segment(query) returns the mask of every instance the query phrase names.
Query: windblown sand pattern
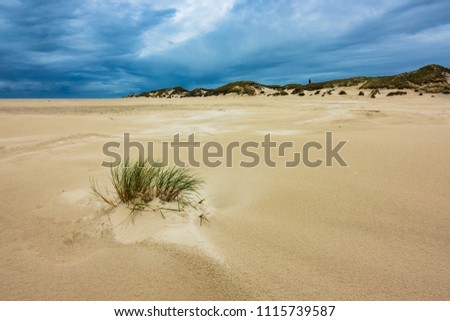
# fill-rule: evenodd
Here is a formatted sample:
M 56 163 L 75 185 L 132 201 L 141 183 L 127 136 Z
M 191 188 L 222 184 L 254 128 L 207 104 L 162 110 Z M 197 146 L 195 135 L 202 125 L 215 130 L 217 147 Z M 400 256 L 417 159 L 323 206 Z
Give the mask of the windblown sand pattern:
M 387 91 L 375 99 L 358 95 L 359 88 L 345 88 L 347 95 L 268 97 L 220 97 L 169 99 L 134 98 L 111 100 L 0 100 L 0 256 L 0 299 L 7 300 L 450 300 L 450 97 L 440 94 L 420 96 L 410 89 L 406 96 L 386 97 Z M 89 177 L 95 177 L 101 186 L 110 186 L 108 169 L 101 167 L 103 144 L 108 141 L 120 141 L 126 131 L 137 141 L 166 141 L 179 132 L 184 137 L 193 132 L 201 142 L 260 141 L 269 131 L 276 141 L 292 141 L 296 147 L 308 141 L 323 141 L 325 131 L 333 131 L 335 139 L 349 140 L 342 153 L 349 166 L 345 167 L 292 168 L 259 166 L 255 168 L 208 168 L 203 166 L 195 170 L 206 182 L 202 191 L 211 223 L 200 226 L 197 212 L 170 213 L 164 220 L 159 213 L 141 213 L 134 222 L 127 222 L 127 208 L 108 209 L 90 191 Z

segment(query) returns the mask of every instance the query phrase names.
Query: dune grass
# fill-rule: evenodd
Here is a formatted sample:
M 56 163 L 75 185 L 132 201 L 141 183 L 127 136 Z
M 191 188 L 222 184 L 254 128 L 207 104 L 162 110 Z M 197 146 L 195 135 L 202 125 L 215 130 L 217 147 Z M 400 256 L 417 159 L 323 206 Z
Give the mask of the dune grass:
M 91 188 L 95 195 L 103 201 L 111 206 L 115 207 L 122 203 L 128 206 L 132 212 L 145 209 L 148 204 L 156 198 L 163 202 L 178 202 L 178 207 L 193 206 L 193 198 L 198 192 L 205 181 L 190 172 L 189 168 L 171 167 L 154 167 L 145 161 L 137 161 L 131 164 L 127 161 L 121 166 L 114 167 L 110 169 L 112 185 L 115 191 L 113 196 L 108 190 L 102 192 L 99 188 L 95 180 L 91 178 Z
M 407 95 L 407 92 L 403 91 L 396 91 L 394 92 L 390 92 L 386 95 L 389 97 L 394 96 L 398 96 Z

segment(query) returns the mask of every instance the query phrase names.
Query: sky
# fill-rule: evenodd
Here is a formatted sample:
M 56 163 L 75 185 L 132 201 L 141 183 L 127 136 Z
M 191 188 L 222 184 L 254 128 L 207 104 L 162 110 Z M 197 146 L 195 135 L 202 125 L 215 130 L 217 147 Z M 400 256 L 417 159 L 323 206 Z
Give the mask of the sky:
M 310 77 L 314 82 L 347 77 L 389 75 L 412 70 L 434 63 L 450 67 L 450 1 L 393 0 L 271 0 L 223 0 L 219 1 L 199 0 L 176 1 L 130 0 L 0 0 L 0 98 L 64 98 L 119 97 L 133 93 L 168 87 L 181 86 L 190 90 L 198 87 L 213 88 L 232 81 L 251 80 L 266 84 L 306 83 Z

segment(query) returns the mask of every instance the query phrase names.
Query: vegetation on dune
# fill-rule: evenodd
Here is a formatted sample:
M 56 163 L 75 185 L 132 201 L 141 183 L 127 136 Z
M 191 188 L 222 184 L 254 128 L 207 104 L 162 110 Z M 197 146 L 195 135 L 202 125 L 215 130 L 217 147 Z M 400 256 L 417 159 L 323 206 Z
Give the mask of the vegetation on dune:
M 162 98 L 216 96 L 232 94 L 253 96 L 259 94 L 265 94 L 264 88 L 268 88 L 277 91 L 273 95 L 277 96 L 282 95 L 288 90 L 292 90 L 292 94 L 301 96 L 304 91 L 316 92 L 317 96 L 323 90 L 340 87 L 344 87 L 357 86 L 361 89 L 412 89 L 430 93 L 450 93 L 450 69 L 444 67 L 439 65 L 429 65 L 414 71 L 391 76 L 371 77 L 356 77 L 306 84 L 290 84 L 282 86 L 276 85 L 263 85 L 259 83 L 251 81 L 238 81 L 230 83 L 214 89 L 197 88 L 191 91 L 181 87 L 168 88 L 128 95 L 128 97 L 149 97 Z
M 287 96 L 290 94 L 284 90 L 280 90 L 279 92 L 275 92 L 275 93 L 268 95 L 271 96 L 275 96 L 273 97 L 282 96 Z
M 365 83 L 361 85 L 360 89 L 412 89 L 415 87 L 407 81 L 404 77 L 399 75 L 395 76 L 376 77 L 368 79 Z
M 126 204 L 130 209 L 132 214 L 136 211 L 144 210 L 152 200 L 158 199 L 163 202 L 177 202 L 180 209 L 186 206 L 195 207 L 194 197 L 198 192 L 204 182 L 202 179 L 192 174 L 189 169 L 176 167 L 168 168 L 151 166 L 147 161 L 138 161 L 131 164 L 127 161 L 121 166 L 110 168 L 111 180 L 114 190 L 114 196 L 110 191 L 101 192 L 95 180 L 91 178 L 91 188 L 95 195 L 100 199 L 111 206 L 115 207 L 121 204 Z
M 333 91 L 335 91 L 335 89 L 329 89 L 325 91 L 324 91 L 322 95 L 323 98 L 325 95 L 332 95 Z
M 191 91 L 189 96 L 192 97 L 204 97 L 209 90 L 204 88 L 196 88 Z
M 407 95 L 407 92 L 403 91 L 396 91 L 394 92 L 389 92 L 387 95 L 388 97 L 393 96 L 398 96 Z
M 139 93 L 141 94 L 133 94 L 127 97 L 143 97 L 162 98 L 183 97 L 185 97 L 190 96 L 190 92 L 186 89 L 182 87 L 175 87 L 171 88 L 166 88 L 155 90 Z
M 292 92 L 293 95 L 297 95 L 302 96 L 306 95 L 304 93 L 304 89 L 302 87 L 299 87 L 295 88 Z
M 444 83 L 448 81 L 445 74 L 450 75 L 450 69 L 444 67 L 439 65 L 428 65 L 417 70 L 409 73 L 405 73 L 405 75 L 410 82 L 420 85 L 432 83 Z
M 450 69 L 437 65 L 429 65 L 414 71 L 391 76 L 373 77 L 356 77 L 345 79 L 336 80 L 314 83 L 302 86 L 300 85 L 302 89 L 311 91 L 339 87 L 360 86 L 360 89 L 422 89 L 427 92 L 444 92 L 450 90 L 450 86 L 448 83 L 448 78 L 450 75 Z
M 370 92 L 369 96 L 372 98 L 376 98 L 376 95 L 381 95 L 380 91 L 378 89 L 374 89 Z
M 361 86 L 362 89 L 420 89 L 426 92 L 434 93 L 443 92 L 450 89 L 450 86 L 448 82 L 448 78 L 450 74 L 450 69 L 437 65 L 429 65 L 415 71 L 398 74 L 399 75 L 389 76 L 368 78 L 366 83 Z
M 280 91 L 283 89 L 287 89 L 282 86 L 278 85 L 261 85 L 260 83 L 260 85 L 268 88 L 271 89 L 275 90 Z
M 233 82 L 209 91 L 205 96 L 214 96 L 230 94 L 234 93 L 234 94 L 254 96 L 256 94 L 256 90 L 263 90 L 263 86 L 258 83 L 250 81 L 239 81 L 237 82 Z
M 365 81 L 367 77 L 353 77 L 355 78 L 350 78 L 346 79 L 336 80 L 321 82 L 304 85 L 301 87 L 305 90 L 311 91 L 325 89 L 337 87 L 342 87 L 357 86 L 364 82 Z
M 276 88 L 272 88 L 275 89 L 289 90 L 293 89 L 294 90 L 303 88 L 303 86 L 299 84 L 286 84 L 288 85 L 280 86 L 271 86 L 273 87 L 278 87 Z

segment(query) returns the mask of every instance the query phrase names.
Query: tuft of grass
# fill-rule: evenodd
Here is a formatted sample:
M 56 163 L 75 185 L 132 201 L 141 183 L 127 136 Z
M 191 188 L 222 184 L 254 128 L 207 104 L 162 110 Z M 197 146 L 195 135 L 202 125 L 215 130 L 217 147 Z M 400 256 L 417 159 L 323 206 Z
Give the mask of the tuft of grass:
M 394 92 L 390 92 L 386 95 L 389 97 L 394 96 L 398 96 L 407 95 L 407 92 L 403 91 L 396 91 Z
M 378 94 L 381 94 L 379 90 L 377 89 L 373 89 L 370 94 L 369 94 L 371 98 L 376 98 L 377 93 Z
M 173 167 L 168 169 L 160 168 L 157 171 L 157 176 L 156 176 L 154 192 L 156 197 L 165 202 L 177 201 L 186 203 L 190 201 L 189 197 L 193 194 L 197 194 L 199 189 L 203 185 L 203 180 L 191 174 L 189 170 L 190 169 Z
M 136 211 L 141 211 L 145 209 L 148 203 L 157 198 L 161 201 L 166 202 L 178 202 L 178 206 L 193 206 L 193 202 L 192 198 L 197 194 L 204 182 L 202 179 L 191 173 L 188 168 L 180 168 L 176 167 L 168 168 L 151 166 L 147 161 L 137 161 L 131 164 L 127 161 L 122 165 L 110 169 L 111 181 L 115 191 L 115 197 L 111 196 L 107 189 L 105 193 L 101 192 L 95 180 L 91 179 L 91 188 L 96 196 L 106 203 L 114 207 L 122 203 L 126 204 L 131 210 L 132 214 Z
M 153 185 L 157 174 L 157 168 L 149 167 L 145 161 L 138 161 L 131 165 L 128 160 L 121 166 L 111 168 L 111 179 L 113 186 L 120 201 L 128 205 L 134 203 L 138 200 L 144 203 L 147 203 L 154 199 Z
M 102 192 L 100 190 L 98 186 L 96 181 L 92 178 L 90 178 L 91 188 L 95 196 L 96 196 L 103 201 L 113 207 L 115 207 L 118 205 L 116 201 L 116 200 L 111 198 L 108 190 L 106 190 L 106 195 Z

